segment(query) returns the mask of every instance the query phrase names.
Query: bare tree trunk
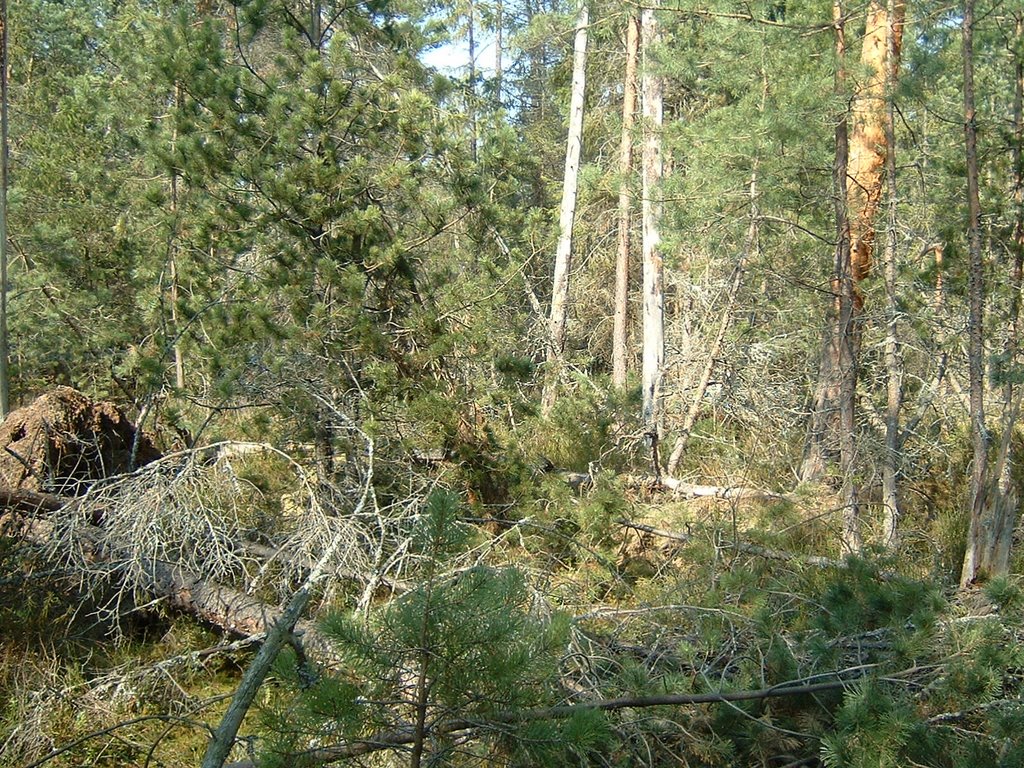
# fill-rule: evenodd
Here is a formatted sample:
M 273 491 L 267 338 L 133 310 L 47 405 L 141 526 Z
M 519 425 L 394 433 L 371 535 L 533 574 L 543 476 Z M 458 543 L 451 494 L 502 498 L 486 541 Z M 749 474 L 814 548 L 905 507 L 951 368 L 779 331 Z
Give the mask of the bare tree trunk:
M 470 118 L 471 142 L 471 155 L 475 163 L 478 158 L 478 127 L 476 97 L 476 83 L 477 77 L 475 35 L 475 5 L 474 0 L 469 0 L 467 13 L 468 53 L 469 60 L 468 67 L 467 107 Z
M 185 386 L 185 374 L 179 311 L 179 283 L 177 259 L 177 248 L 179 217 L 179 200 L 178 169 L 174 166 L 171 170 L 170 186 L 171 231 L 168 236 L 168 258 L 172 331 L 174 335 L 173 349 L 175 373 L 175 387 L 182 391 Z M 175 83 L 174 104 L 176 109 L 181 109 L 184 96 L 181 84 Z M 172 159 L 176 157 L 177 128 L 172 129 L 171 148 Z
M 844 409 L 853 405 L 843 404 L 843 378 L 852 374 L 856 385 L 856 367 L 859 355 L 863 301 L 859 283 L 870 274 L 873 259 L 874 221 L 882 191 L 882 170 L 887 152 L 886 121 L 886 79 L 889 66 L 897 72 L 901 47 L 904 11 L 903 0 L 896 0 L 888 10 L 877 0 L 870 0 L 860 62 L 869 73 L 867 80 L 854 96 L 842 126 L 837 126 L 837 144 L 841 127 L 847 157 L 843 174 L 844 218 L 848 232 L 846 244 L 840 237 L 837 253 L 843 248 L 849 249 L 850 289 L 853 303 L 848 324 L 848 341 L 837 337 L 837 327 L 833 327 L 825 339 L 800 476 L 803 481 L 820 480 L 839 454 L 840 464 L 845 430 L 843 419 L 852 424 L 852 417 L 844 416 Z M 845 58 L 845 41 L 841 42 L 844 18 L 836 18 L 837 51 L 841 44 Z M 834 286 L 841 305 L 843 289 L 842 271 L 835 271 Z M 845 88 L 846 74 L 842 61 L 837 76 L 837 87 Z M 847 353 L 852 362 L 842 367 L 838 359 Z M 836 305 L 834 317 L 842 318 L 842 311 Z M 848 344 L 850 348 L 845 354 L 841 348 Z M 834 7 L 834 15 L 843 9 Z
M 887 19 L 887 53 L 885 63 L 885 170 L 888 204 L 884 261 L 887 323 L 885 349 L 887 397 L 885 440 L 885 454 L 883 464 L 883 545 L 890 549 L 896 547 L 900 512 L 898 479 L 900 446 L 900 428 L 899 423 L 902 400 L 903 368 L 898 334 L 897 275 L 896 253 L 897 241 L 897 197 L 895 143 L 894 102 L 898 73 L 898 41 L 897 22 L 902 27 L 902 18 L 897 21 L 896 5 L 901 0 L 889 0 Z
M 848 123 L 848 111 L 844 110 L 837 123 L 835 131 L 834 198 L 837 236 L 833 288 L 837 298 L 833 356 L 838 381 L 839 441 L 843 510 L 842 544 L 846 551 L 859 552 L 862 546 L 859 517 L 858 487 L 855 475 L 855 403 L 857 372 L 855 329 L 857 306 L 851 260 L 850 223 L 847 211 L 849 146 Z M 844 14 L 840 0 L 835 0 L 833 9 L 836 37 L 836 89 L 841 95 L 844 91 L 846 75 L 844 61 L 846 52 Z
M 625 71 L 621 138 L 620 143 L 620 183 L 618 205 L 618 244 L 617 249 L 613 339 L 613 386 L 619 389 L 625 388 L 628 363 L 628 310 L 631 216 L 631 179 L 633 168 L 633 134 L 637 104 L 637 71 L 639 54 L 640 22 L 638 17 L 631 13 L 626 21 L 626 67 Z
M 663 167 L 661 131 L 663 117 L 662 78 L 655 70 L 653 51 L 660 41 L 660 33 L 654 9 L 647 7 L 642 12 L 643 75 L 642 80 L 644 126 L 642 215 L 643 291 L 642 415 L 644 424 L 655 443 L 660 435 L 662 416 L 660 388 L 664 356 L 664 313 L 663 272 L 659 226 L 661 207 L 659 198 Z
M 968 234 L 969 262 L 968 290 L 969 294 L 968 346 L 970 391 L 970 414 L 973 457 L 969 496 L 969 524 L 966 548 L 961 577 L 961 586 L 967 586 L 983 575 L 983 564 L 986 558 L 986 519 L 987 454 L 989 439 L 985 421 L 984 402 L 984 358 L 983 335 L 984 301 L 983 264 L 980 225 L 980 208 L 973 56 L 974 0 L 965 0 L 962 23 L 964 80 L 963 85 L 965 148 L 967 173 L 969 224 Z
M 870 0 L 868 9 L 860 62 L 867 79 L 855 94 L 851 107 L 851 121 L 848 196 L 847 200 L 851 232 L 851 269 L 854 283 L 856 307 L 858 314 L 864 304 L 859 283 L 871 274 L 875 232 L 874 220 L 881 199 L 883 166 L 887 155 L 888 139 L 885 128 L 887 120 L 887 103 L 886 84 L 889 71 L 897 72 L 902 43 L 904 7 L 902 0 L 890 3 L 889 9 L 878 0 Z
M 310 16 L 310 20 L 309 39 L 311 47 L 321 53 L 323 49 L 322 5 L 321 0 L 310 0 L 309 6 Z
M 568 312 L 573 230 L 582 144 L 586 56 L 589 16 L 588 0 L 580 0 L 574 38 L 574 54 L 564 179 L 559 221 L 560 231 L 556 254 L 550 316 L 551 345 L 548 350 L 548 372 L 542 399 L 542 414 L 549 414 L 555 402 L 559 375 L 559 367 L 564 353 L 567 316 Z
M 1024 60 L 1021 46 L 1024 42 L 1024 12 L 1017 12 L 1015 28 L 1015 45 L 1009 46 L 1013 57 L 1014 85 L 1014 139 L 1012 148 L 1014 224 L 1011 247 L 1013 258 L 1011 266 L 1009 315 L 1003 355 L 1007 373 L 1002 395 L 1001 437 L 995 465 L 990 473 L 995 480 L 986 504 L 988 542 L 978 570 L 989 576 L 1008 573 L 1012 540 L 1018 517 L 1019 497 L 1012 471 L 1020 460 L 1020 446 L 1015 434 L 1022 394 L 1013 382 L 1019 363 L 1021 292 L 1024 281 L 1024 170 L 1022 156 L 1024 149 Z
M 8 12 L 6 0 L 0 0 L 0 418 L 5 418 L 10 411 L 9 341 L 8 336 L 8 270 L 7 199 L 9 154 L 8 156 L 8 67 L 9 63 L 8 48 Z
M 497 0 L 496 9 L 496 17 L 495 86 L 496 103 L 499 105 L 503 104 L 502 93 L 503 69 L 504 41 L 504 7 L 503 0 Z

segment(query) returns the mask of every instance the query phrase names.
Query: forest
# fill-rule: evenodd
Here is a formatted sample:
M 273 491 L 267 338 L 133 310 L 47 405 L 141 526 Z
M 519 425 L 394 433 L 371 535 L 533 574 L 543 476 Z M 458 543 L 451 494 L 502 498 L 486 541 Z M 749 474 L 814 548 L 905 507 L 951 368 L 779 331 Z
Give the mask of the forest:
M 871 768 L 1024 766 L 1024 542 L 1018 515 L 1024 488 L 1024 9 L 1019 0 L 315 0 L 0 0 L 0 764 L 14 768 L 428 766 Z

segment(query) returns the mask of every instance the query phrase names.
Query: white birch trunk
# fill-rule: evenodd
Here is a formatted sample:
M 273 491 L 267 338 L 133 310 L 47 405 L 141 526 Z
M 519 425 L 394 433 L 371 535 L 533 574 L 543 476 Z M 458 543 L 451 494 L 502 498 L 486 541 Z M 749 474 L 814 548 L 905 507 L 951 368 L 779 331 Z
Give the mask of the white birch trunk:
M 626 54 L 621 138 L 620 143 L 620 182 L 618 206 L 618 244 L 617 249 L 613 339 L 613 385 L 619 389 L 625 388 L 628 362 L 628 326 L 629 322 L 628 303 L 629 284 L 630 234 L 632 220 L 631 179 L 633 168 L 633 132 L 637 102 L 637 86 L 636 77 L 638 64 L 640 35 L 639 20 L 635 15 L 630 15 L 627 21 Z
M 652 52 L 661 37 L 653 8 L 645 8 L 642 13 L 643 74 L 642 79 L 643 113 L 644 123 L 642 224 L 643 292 L 642 415 L 649 432 L 656 437 L 660 431 L 662 415 L 661 411 L 660 382 L 664 359 L 664 306 L 662 257 L 660 251 L 659 223 L 661 208 L 659 198 L 663 167 L 661 132 L 663 118 L 662 77 L 655 72 Z
M 542 413 L 547 415 L 554 404 L 558 378 L 558 368 L 564 351 L 566 322 L 568 312 L 573 230 L 582 144 L 586 56 L 589 16 L 587 0 L 580 0 L 575 32 L 573 68 L 564 179 L 559 222 L 560 231 L 556 253 L 550 316 L 550 341 L 547 378 L 542 398 Z

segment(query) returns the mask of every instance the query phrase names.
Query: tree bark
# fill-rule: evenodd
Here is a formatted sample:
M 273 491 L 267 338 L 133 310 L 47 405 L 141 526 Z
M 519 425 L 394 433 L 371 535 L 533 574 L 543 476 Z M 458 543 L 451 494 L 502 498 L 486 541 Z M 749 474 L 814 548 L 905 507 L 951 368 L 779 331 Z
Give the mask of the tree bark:
M 904 6 L 902 0 L 896 0 L 888 10 L 877 0 L 870 1 L 860 62 L 869 73 L 867 81 L 856 93 L 836 128 L 837 162 L 833 183 L 835 194 L 841 194 L 844 210 L 837 214 L 837 263 L 833 275 L 833 289 L 836 295 L 832 326 L 825 338 L 800 476 L 803 481 L 820 481 L 837 458 L 842 466 L 843 443 L 852 422 L 852 404 L 842 392 L 851 387 L 846 377 L 853 376 L 852 389 L 856 389 L 856 369 L 859 358 L 863 301 L 860 283 L 871 273 L 874 239 L 874 222 L 882 189 L 882 170 L 887 152 L 886 121 L 886 81 L 889 66 L 897 72 L 902 37 Z M 833 11 L 839 60 L 836 81 L 837 93 L 842 95 L 846 89 L 844 16 L 841 4 L 836 2 Z M 840 148 L 846 156 L 842 169 L 838 169 Z M 847 291 L 853 303 L 844 317 Z M 841 257 L 842 250 L 849 251 L 849 258 Z M 839 360 L 844 355 L 850 358 L 846 363 Z
M 563 187 L 559 221 L 559 237 L 556 253 L 549 326 L 551 339 L 547 357 L 548 365 L 547 378 L 542 396 L 542 414 L 549 414 L 555 402 L 560 368 L 565 346 L 565 333 L 568 311 L 573 232 L 582 143 L 585 83 L 585 72 L 589 17 L 588 0 L 579 0 L 575 32 L 573 68 Z
M 8 274 L 7 199 L 9 158 L 8 147 L 8 68 L 9 64 L 8 47 L 8 9 L 7 0 L 0 0 L 0 418 L 5 418 L 10 411 L 9 341 L 8 336 Z
M 661 376 L 664 360 L 664 308 L 662 256 L 660 250 L 660 185 L 663 173 L 661 134 L 663 115 L 662 93 L 663 89 L 662 76 L 655 70 L 654 49 L 660 42 L 660 32 L 654 9 L 647 7 L 642 12 L 642 31 L 643 69 L 642 81 L 644 130 L 643 159 L 642 245 L 643 259 L 643 340 L 642 363 L 642 419 L 648 433 L 656 443 L 662 427 Z
M 177 167 L 172 167 L 170 173 L 170 200 L 171 228 L 168 234 L 168 275 L 170 283 L 171 324 L 174 336 L 173 347 L 175 378 L 175 385 L 178 390 L 185 389 L 185 370 L 182 343 L 182 326 L 179 314 L 178 236 L 179 220 L 179 172 Z M 174 92 L 174 108 L 179 111 L 183 107 L 184 91 L 180 83 L 175 83 Z M 176 162 L 177 127 L 172 128 L 171 145 L 172 162 Z
M 467 16 L 468 58 L 467 108 L 470 118 L 471 146 L 471 155 L 474 162 L 478 159 L 478 126 L 476 94 L 477 69 L 476 64 L 475 27 L 475 0 L 468 0 Z
M 884 511 L 882 541 L 884 547 L 892 548 L 896 546 L 900 511 L 898 478 L 900 446 L 900 415 L 902 404 L 903 367 L 898 333 L 897 274 L 896 254 L 898 210 L 896 175 L 894 102 L 898 73 L 898 49 L 901 38 L 902 18 L 896 8 L 902 8 L 901 0 L 890 0 L 887 15 L 887 52 L 885 62 L 885 114 L 884 125 L 885 175 L 888 203 L 884 257 L 886 300 L 886 332 L 885 353 L 887 398 L 884 459 L 883 464 L 883 507 Z
M 499 106 L 503 104 L 502 92 L 503 70 L 504 40 L 504 9 L 503 0 L 498 0 L 496 6 L 496 12 L 495 31 L 496 39 L 495 44 L 496 48 L 495 55 L 495 98 L 496 102 Z
M 870 0 L 860 60 L 861 69 L 867 73 L 866 80 L 854 96 L 851 107 L 851 117 L 848 200 L 851 235 L 851 268 L 855 292 L 856 312 L 860 312 L 863 306 L 863 296 L 859 284 L 871 274 L 875 233 L 874 219 L 879 206 L 883 184 L 883 168 L 889 146 L 889 138 L 885 129 L 887 121 L 887 80 L 890 70 L 898 71 L 902 40 L 905 6 L 902 0 L 885 5 L 879 0 Z
M 633 134 L 637 104 L 637 71 L 639 54 L 640 26 L 639 18 L 631 12 L 626 21 L 626 63 L 625 67 L 622 124 L 620 144 L 620 181 L 618 205 L 618 233 L 614 311 L 613 344 L 613 386 L 619 389 L 625 388 L 628 363 L 628 333 L 629 315 L 628 310 L 631 216 L 631 178 L 633 170 Z
M 1012 472 L 1021 460 L 1020 442 L 1015 435 L 1022 395 L 1015 383 L 1019 362 L 1021 292 L 1024 281 L 1024 170 L 1022 156 L 1024 152 L 1024 57 L 1021 52 L 1024 44 L 1024 12 L 1018 11 L 1015 22 L 1014 44 L 1010 46 L 1014 76 L 1013 139 L 1012 153 L 1013 177 L 1011 196 L 1014 207 L 1014 227 L 1011 239 L 1012 258 L 1009 279 L 1010 295 L 1005 343 L 1003 349 L 1004 382 L 1002 392 L 999 446 L 988 482 L 989 488 L 986 503 L 984 531 L 987 537 L 978 570 L 987 577 L 1009 572 L 1013 536 L 1018 516 L 1019 496 Z
M 964 125 L 967 178 L 969 272 L 968 287 L 969 300 L 968 343 L 970 392 L 970 415 L 973 461 L 970 481 L 968 506 L 969 520 L 966 549 L 961 576 L 961 587 L 968 586 L 984 575 L 983 564 L 987 557 L 988 526 L 992 523 L 986 517 L 987 454 L 989 438 L 985 421 L 984 398 L 984 350 L 983 341 L 984 300 L 983 265 L 980 225 L 980 204 L 973 58 L 974 0 L 965 0 L 962 24 Z
M 837 237 L 833 289 L 837 296 L 834 356 L 838 380 L 839 442 L 843 508 L 842 523 L 842 544 L 846 551 L 856 553 L 862 549 L 859 515 L 859 489 L 855 473 L 855 405 L 857 374 L 856 316 L 857 312 L 856 291 L 852 269 L 850 223 L 847 209 L 849 148 L 848 112 L 844 110 L 837 123 L 835 137 L 834 194 Z M 837 59 L 836 88 L 841 95 L 844 91 L 846 75 L 844 62 L 846 50 L 844 16 L 841 0 L 835 0 L 833 8 L 836 36 L 836 55 Z

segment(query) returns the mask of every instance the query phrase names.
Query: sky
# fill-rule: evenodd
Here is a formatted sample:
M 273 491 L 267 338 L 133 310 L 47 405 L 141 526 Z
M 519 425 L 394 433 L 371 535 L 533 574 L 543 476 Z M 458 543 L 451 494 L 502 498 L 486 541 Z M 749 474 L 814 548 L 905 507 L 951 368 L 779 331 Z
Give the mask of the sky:
M 468 43 L 464 40 L 444 44 L 421 55 L 421 59 L 424 63 L 449 75 L 464 75 L 469 62 Z M 485 73 L 492 73 L 495 69 L 495 60 L 496 46 L 493 40 L 489 39 L 477 40 L 476 62 L 478 70 Z

